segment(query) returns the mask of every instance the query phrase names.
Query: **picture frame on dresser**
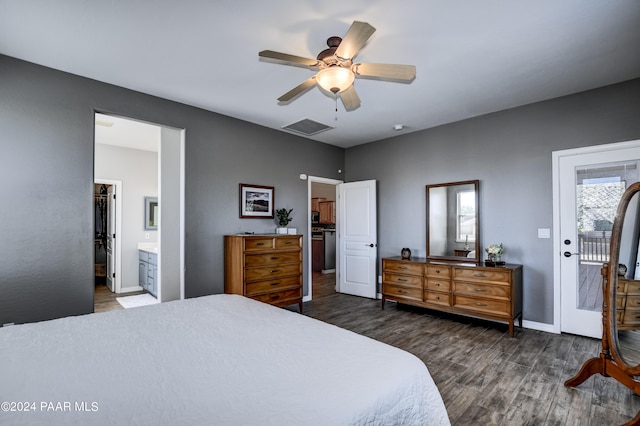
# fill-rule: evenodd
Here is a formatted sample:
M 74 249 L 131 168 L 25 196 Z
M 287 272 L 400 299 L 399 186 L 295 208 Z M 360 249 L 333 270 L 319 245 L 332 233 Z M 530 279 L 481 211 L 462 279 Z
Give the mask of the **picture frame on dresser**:
M 274 218 L 274 196 L 275 191 L 274 187 L 270 186 L 247 184 L 239 183 L 239 214 L 240 218 Z

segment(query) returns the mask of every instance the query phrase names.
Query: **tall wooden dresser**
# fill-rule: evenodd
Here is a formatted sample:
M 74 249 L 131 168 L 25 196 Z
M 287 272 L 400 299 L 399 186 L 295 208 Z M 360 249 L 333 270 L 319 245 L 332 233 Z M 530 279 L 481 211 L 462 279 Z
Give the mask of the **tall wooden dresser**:
M 224 236 L 225 252 L 225 293 L 238 294 L 263 302 L 282 307 L 298 303 L 301 314 L 303 309 L 302 298 L 302 235 L 285 235 L 281 234 L 253 235 L 238 234 Z
M 616 292 L 616 310 L 617 328 L 620 330 L 635 330 L 640 329 L 640 281 L 619 277 Z
M 508 322 L 510 335 L 514 337 L 514 321 L 519 318 L 519 325 L 522 326 L 522 265 L 507 264 L 503 267 L 487 267 L 468 264 L 434 262 L 421 257 L 408 260 L 394 257 L 382 259 L 382 309 L 387 300 L 443 311 L 494 320 Z

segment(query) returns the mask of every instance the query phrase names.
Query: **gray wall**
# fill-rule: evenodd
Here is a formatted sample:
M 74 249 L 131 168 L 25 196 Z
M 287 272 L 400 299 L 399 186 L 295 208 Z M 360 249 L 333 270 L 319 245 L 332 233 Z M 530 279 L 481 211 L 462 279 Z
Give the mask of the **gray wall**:
M 21 323 L 92 312 L 94 287 L 92 197 L 94 173 L 94 111 L 104 112 L 186 129 L 186 187 L 185 192 L 186 248 L 185 296 L 190 297 L 223 292 L 223 234 L 243 231 L 267 232 L 275 230 L 275 222 L 267 219 L 238 219 L 238 183 L 249 183 L 275 186 L 275 208 L 286 206 L 298 212 L 291 225 L 306 233 L 307 182 L 299 180 L 300 173 L 336 179 L 343 178 L 337 171 L 344 168 L 344 150 L 192 107 L 35 65 L 0 55 L 0 177 L 2 181 L 0 212 L 0 324 L 11 322 Z M 308 255 L 305 244 L 304 260 L 307 265 Z
M 480 179 L 480 245 L 482 249 L 492 243 L 504 243 L 507 262 L 524 264 L 524 319 L 549 324 L 553 322 L 553 264 L 552 239 L 537 239 L 537 228 L 552 228 L 552 151 L 630 140 L 640 139 L 640 79 L 624 83 L 483 116 L 348 149 L 345 158 L 345 176 L 347 181 L 378 179 L 379 256 L 399 255 L 402 247 L 410 247 L 414 254 L 424 254 L 426 243 L 425 185 L 429 184 L 476 179 Z

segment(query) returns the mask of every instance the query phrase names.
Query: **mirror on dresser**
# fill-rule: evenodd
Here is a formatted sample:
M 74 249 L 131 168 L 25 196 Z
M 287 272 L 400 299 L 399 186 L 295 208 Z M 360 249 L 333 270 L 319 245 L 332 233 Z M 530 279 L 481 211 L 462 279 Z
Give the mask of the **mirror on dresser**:
M 428 259 L 460 261 L 479 263 L 480 259 L 479 240 L 479 181 L 475 180 L 426 185 L 427 239 L 426 253 Z
M 602 348 L 599 357 L 587 360 L 576 375 L 565 382 L 565 386 L 573 387 L 578 386 L 594 374 L 600 374 L 606 377 L 612 377 L 640 396 L 640 381 L 636 380 L 640 373 L 640 207 L 640 183 L 633 183 L 624 193 L 618 206 L 611 236 L 609 262 L 602 267 L 603 281 L 603 325 Z M 639 414 L 627 424 L 640 424 L 640 412 Z

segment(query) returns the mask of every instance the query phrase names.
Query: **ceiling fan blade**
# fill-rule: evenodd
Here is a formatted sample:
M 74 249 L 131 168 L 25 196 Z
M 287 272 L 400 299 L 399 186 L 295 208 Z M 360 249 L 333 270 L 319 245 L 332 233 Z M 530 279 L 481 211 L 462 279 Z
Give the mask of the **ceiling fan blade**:
M 409 83 L 415 79 L 416 73 L 416 67 L 412 65 L 384 64 L 363 63 L 353 64 L 352 68 L 356 75 L 366 78 L 376 79 L 399 82 Z
M 362 104 L 353 84 L 350 87 L 343 91 L 339 93 L 339 95 L 347 111 L 351 111 L 359 107 Z
M 278 102 L 285 104 L 290 102 L 294 100 L 315 86 L 316 82 L 316 75 L 306 80 L 288 92 L 278 98 Z
M 358 21 L 354 21 L 353 23 L 343 38 L 336 50 L 335 55 L 343 59 L 350 59 L 354 57 L 375 31 L 376 29 L 367 23 Z
M 298 66 L 306 68 L 312 68 L 317 66 L 319 62 L 317 59 L 312 59 L 269 50 L 265 50 L 260 52 L 259 53 L 259 57 L 279 63 L 287 65 Z

